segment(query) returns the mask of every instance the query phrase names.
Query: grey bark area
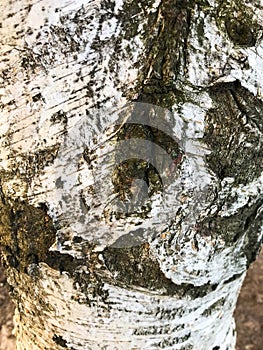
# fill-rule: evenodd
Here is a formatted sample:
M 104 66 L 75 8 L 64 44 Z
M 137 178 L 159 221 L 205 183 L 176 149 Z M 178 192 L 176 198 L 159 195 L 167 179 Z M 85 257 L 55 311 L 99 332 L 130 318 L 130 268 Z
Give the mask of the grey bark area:
M 11 294 L 16 304 L 15 329 L 18 350 L 36 349 L 130 349 L 230 350 L 235 348 L 235 326 L 233 318 L 237 297 L 248 267 L 256 258 L 262 242 L 262 217 L 263 49 L 262 38 L 263 10 L 260 1 L 179 0 L 129 1 L 3 0 L 0 5 L 1 14 L 0 161 L 0 242 Z

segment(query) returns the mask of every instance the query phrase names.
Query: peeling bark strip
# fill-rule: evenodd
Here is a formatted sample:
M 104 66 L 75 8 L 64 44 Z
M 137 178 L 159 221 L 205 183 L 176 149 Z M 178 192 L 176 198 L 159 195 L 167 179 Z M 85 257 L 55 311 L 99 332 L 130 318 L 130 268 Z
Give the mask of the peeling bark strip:
M 1 15 L 0 138 L 0 242 L 13 298 L 16 303 L 17 350 L 64 349 L 133 350 L 137 349 L 228 350 L 235 348 L 234 307 L 248 266 L 256 257 L 262 241 L 262 166 L 263 60 L 262 27 L 263 9 L 259 1 L 228 1 L 157 0 L 143 1 L 69 0 L 11 1 L 3 0 L 0 4 Z

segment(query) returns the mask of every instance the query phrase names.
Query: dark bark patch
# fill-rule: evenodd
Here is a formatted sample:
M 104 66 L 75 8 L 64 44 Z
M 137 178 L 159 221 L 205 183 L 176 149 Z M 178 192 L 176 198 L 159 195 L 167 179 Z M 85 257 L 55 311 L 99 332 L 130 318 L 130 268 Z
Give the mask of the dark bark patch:
M 52 339 L 56 344 L 61 346 L 65 348 L 67 348 L 67 341 L 62 338 L 62 336 L 59 336 L 55 334 L 54 335 Z
M 252 9 L 243 1 L 222 1 L 217 8 L 215 17 L 216 17 L 217 24 L 223 35 L 227 35 L 230 40 L 236 45 L 242 47 L 248 47 L 255 46 L 258 38 L 258 35 L 261 31 L 261 27 L 259 23 L 254 19 L 254 14 Z M 260 5 L 255 3 L 254 3 L 254 10 Z
M 33 102 L 44 101 L 44 99 L 41 93 L 38 93 L 32 97 Z
M 142 30 L 142 36 L 145 48 L 143 57 L 139 58 L 138 65 L 143 67 L 141 71 L 135 91 L 130 91 L 124 92 L 130 99 L 135 97 L 138 101 L 155 104 L 166 108 L 170 108 L 182 97 L 177 92 L 173 85 L 178 75 L 184 68 L 187 69 L 188 47 L 188 39 L 190 31 L 192 11 L 196 2 L 189 0 L 163 0 L 155 11 L 147 14 L 147 21 Z M 152 2 L 144 1 L 139 3 L 135 2 L 126 2 L 122 10 L 118 16 L 124 32 L 124 37 L 130 40 L 138 34 L 138 29 L 141 22 L 141 14 L 144 8 L 151 7 Z M 119 61 L 119 57 L 118 42 L 116 42 L 116 60 Z M 132 19 L 126 15 L 128 13 L 133 14 Z
M 83 262 L 82 260 L 74 259 L 72 255 L 66 254 L 62 254 L 56 251 L 50 251 L 52 252 L 48 252 L 47 257 L 45 261 L 52 269 L 62 272 L 67 272 L 71 275 L 73 275 L 74 269 L 78 266 Z
M 246 23 L 240 20 L 235 19 L 237 18 L 226 17 L 225 22 L 225 26 L 228 34 L 231 41 L 240 46 L 250 47 L 255 45 L 256 43 L 256 38 L 250 26 Z
M 123 125 L 116 125 L 117 133 L 114 138 L 117 144 L 123 140 L 130 140 L 129 144 L 123 144 L 121 149 L 116 148 L 115 156 L 116 164 L 112 174 L 112 181 L 115 193 L 123 202 L 127 199 L 127 204 L 132 196 L 131 189 L 134 179 L 143 179 L 147 187 L 147 199 L 156 193 L 162 193 L 166 184 L 164 184 L 161 174 L 169 171 L 169 176 L 166 176 L 166 183 L 171 182 L 174 178 L 177 169 L 179 168 L 183 158 L 183 152 L 180 148 L 176 140 L 162 130 L 146 124 L 150 117 L 148 111 L 140 117 L 143 122 L 139 123 L 129 123 L 129 121 Z M 131 149 L 135 156 L 138 152 L 138 147 L 137 140 L 141 139 L 149 141 L 152 145 L 150 148 L 145 145 L 145 155 L 142 159 L 136 158 L 128 158 L 121 162 L 117 161 L 119 156 L 121 160 L 123 154 L 130 154 Z M 150 208 L 142 198 L 145 191 L 140 190 L 137 196 L 138 205 L 139 209 L 138 214 L 142 212 L 145 217 Z M 169 157 L 169 164 L 165 159 L 162 153 L 155 149 L 155 145 L 159 146 Z M 136 211 L 137 204 L 134 209 L 130 207 L 131 211 Z M 135 107 L 134 114 L 136 115 L 137 112 Z M 147 104 L 145 108 L 147 111 Z
M 239 81 L 231 83 L 225 83 L 217 84 L 210 89 L 210 95 L 216 106 L 209 111 L 206 117 L 206 123 L 207 125 L 204 140 L 210 147 L 212 152 L 207 157 L 207 161 L 210 167 L 217 175 L 221 180 L 227 177 L 233 177 L 236 184 L 246 184 L 257 178 L 262 173 L 262 156 L 263 148 L 262 143 L 263 121 L 262 117 L 263 109 L 263 103 L 241 85 Z
M 251 226 L 255 232 L 254 232 L 253 236 L 257 236 L 262 223 L 262 216 L 260 212 L 262 205 L 262 199 L 260 198 L 251 205 L 247 205 L 245 206 L 234 214 L 230 216 L 222 216 L 218 215 L 218 212 L 210 216 L 207 216 L 202 222 L 198 223 L 197 227 L 197 231 L 202 232 L 200 233 L 208 234 L 213 237 L 217 237 L 219 235 L 229 246 L 233 244 L 248 231 L 251 231 Z M 227 198 L 227 204 L 230 206 L 235 203 L 235 198 Z M 221 204 L 222 206 L 226 204 L 225 202 Z
M 221 298 L 218 300 L 213 304 L 209 307 L 203 311 L 202 316 L 206 317 L 207 318 L 211 316 L 215 311 L 216 310 L 222 310 L 223 306 L 224 306 L 225 300 L 224 298 Z
M 144 243 L 139 246 L 128 248 L 116 248 L 108 247 L 103 252 L 103 257 L 107 267 L 114 277 L 112 283 L 118 283 L 123 286 L 132 288 L 137 286 L 145 288 L 151 291 L 157 291 L 162 295 L 167 295 L 183 297 L 187 296 L 193 299 L 204 296 L 217 288 L 217 285 L 208 284 L 198 287 L 191 284 L 186 284 L 176 285 L 169 279 L 168 279 L 160 269 L 159 265 L 156 259 L 151 255 L 148 243 Z
M 37 264 L 41 261 L 45 262 L 47 258 L 49 247 L 54 243 L 56 231 L 53 225 L 52 220 L 47 213 L 47 208 L 44 204 L 37 207 L 33 207 L 25 202 L 16 200 L 11 202 L 2 198 L 0 210 L 1 214 L 0 229 L 1 233 L 0 238 L 0 243 L 6 256 L 6 260 L 10 266 L 21 272 L 27 272 L 27 269 L 30 264 Z
M 73 243 L 81 243 L 83 241 L 82 237 L 78 236 L 74 236 L 73 239 Z
M 107 305 L 108 291 L 104 287 L 103 279 L 99 276 L 103 271 L 103 267 L 101 271 L 97 271 L 96 266 L 102 263 L 98 258 L 98 254 L 92 252 L 92 247 L 86 242 L 82 241 L 82 245 L 83 249 L 86 249 L 86 259 L 79 259 L 75 258 L 69 254 L 63 253 L 56 251 L 52 251 L 47 253 L 47 257 L 45 261 L 51 268 L 60 272 L 60 273 L 65 272 L 69 274 L 73 281 L 73 285 L 75 289 L 83 294 L 75 298 L 76 302 L 83 303 L 90 305 L 96 305 L 99 297 Z
M 225 281 L 224 280 L 224 284 L 228 284 L 228 283 L 232 282 L 241 277 L 242 274 L 234 274 L 232 277 Z
M 20 62 L 20 64 L 21 66 L 29 77 L 30 73 L 34 73 L 36 72 L 39 65 L 38 61 L 39 57 L 38 55 L 34 54 L 32 50 L 30 50 L 26 45 L 21 55 Z
M 84 303 L 90 306 L 96 306 L 99 300 L 103 302 L 106 307 L 110 307 L 108 300 L 109 293 L 107 289 L 104 288 L 104 284 L 103 280 L 92 268 L 91 264 L 86 264 L 87 270 L 88 271 L 84 271 L 80 269 L 76 269 L 73 275 L 73 284 L 74 288 L 82 293 L 82 296 L 76 297 L 76 301 L 80 303 Z
M 261 230 L 263 223 L 262 202 L 262 198 L 260 198 L 251 205 L 247 205 L 234 214 L 229 217 L 225 217 L 219 216 L 217 212 L 213 216 L 209 216 L 200 223 L 198 223 L 198 230 L 201 235 L 206 235 L 208 234 L 212 237 L 218 237 L 222 238 L 228 247 L 233 246 L 241 237 L 245 237 L 244 243 L 242 249 L 237 253 L 237 258 L 246 256 L 247 260 L 247 267 L 256 259 L 262 243 L 260 239 L 259 240 Z M 229 205 L 236 199 L 227 198 Z M 224 283 L 230 282 L 228 281 Z
M 173 287 L 173 283 L 165 278 L 164 274 L 160 270 L 158 263 L 150 256 L 149 245 L 145 242 L 144 244 L 136 247 L 126 248 L 121 249 L 117 248 L 108 248 L 104 250 L 103 255 L 107 267 L 116 277 L 116 279 L 129 286 L 135 285 L 153 290 L 165 288 L 168 293 L 172 293 Z
M 7 181 L 8 179 L 12 179 L 18 176 L 22 181 L 23 179 L 25 183 L 29 184 L 36 174 L 40 174 L 46 166 L 52 164 L 56 157 L 59 149 L 59 145 L 54 145 L 40 150 L 33 153 L 32 152 L 22 153 L 17 154 L 16 152 L 11 152 L 9 157 L 10 161 L 10 166 L 9 170 L 4 172 L 0 172 L 0 176 L 3 181 Z M 6 135 L 12 140 L 12 132 Z
M 255 261 L 260 251 L 263 241 L 263 239 L 259 240 L 259 235 L 262 229 L 263 223 L 263 213 L 262 209 L 263 205 L 262 200 L 261 198 L 261 202 L 258 206 L 258 208 L 251 217 L 247 218 L 244 225 L 246 230 L 244 252 L 245 256 L 246 254 L 247 262 L 247 268 L 254 261 Z M 248 218 L 249 220 L 249 224 L 247 224 Z
M 51 116 L 50 120 L 52 124 L 61 123 L 67 125 L 68 120 L 67 115 L 64 111 L 61 110 L 55 113 Z
M 155 344 L 154 345 L 159 349 L 166 349 L 173 346 L 183 343 L 189 339 L 191 335 L 191 331 L 184 336 L 179 338 L 180 337 L 168 337 L 162 340 Z M 184 348 L 184 349 L 189 350 L 193 349 L 191 345 L 186 345 Z

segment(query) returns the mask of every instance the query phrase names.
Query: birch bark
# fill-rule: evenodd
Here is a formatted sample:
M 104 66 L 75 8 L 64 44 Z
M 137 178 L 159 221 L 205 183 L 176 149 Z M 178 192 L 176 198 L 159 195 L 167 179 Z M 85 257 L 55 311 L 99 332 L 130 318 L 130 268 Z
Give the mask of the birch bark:
M 18 350 L 33 349 L 167 349 L 229 350 L 235 348 L 235 327 L 233 317 L 237 297 L 249 264 L 256 258 L 262 239 L 262 128 L 263 50 L 262 37 L 263 9 L 260 1 L 168 0 L 129 1 L 115 0 L 34 0 L 12 1 L 2 0 L 0 5 L 1 15 L 1 78 L 0 163 L 1 243 L 4 261 L 16 306 L 15 325 Z

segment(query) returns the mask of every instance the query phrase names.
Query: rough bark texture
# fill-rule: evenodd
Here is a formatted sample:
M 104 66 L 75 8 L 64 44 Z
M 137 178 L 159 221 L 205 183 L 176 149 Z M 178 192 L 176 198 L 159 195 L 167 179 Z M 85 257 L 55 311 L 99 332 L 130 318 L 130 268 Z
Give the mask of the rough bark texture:
M 229 350 L 235 348 L 235 331 L 233 315 L 238 294 L 248 266 L 256 257 L 262 238 L 262 171 L 263 53 L 262 36 L 263 10 L 259 1 L 193 1 L 189 0 L 137 1 L 51 1 L 5 1 L 1 1 L 1 121 L 0 190 L 1 212 L 0 228 L 3 257 L 16 306 L 16 325 L 17 349 L 168 349 Z M 133 178 L 143 180 L 148 186 L 149 199 L 138 207 L 141 188 L 132 182 Z M 165 149 L 165 155 L 155 152 L 150 166 L 148 157 L 149 144 Z M 128 158 L 123 160 L 120 155 L 124 148 Z M 120 201 L 126 209 L 119 212 Z

